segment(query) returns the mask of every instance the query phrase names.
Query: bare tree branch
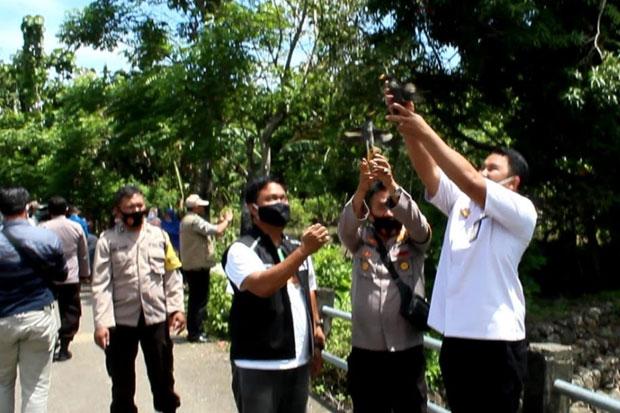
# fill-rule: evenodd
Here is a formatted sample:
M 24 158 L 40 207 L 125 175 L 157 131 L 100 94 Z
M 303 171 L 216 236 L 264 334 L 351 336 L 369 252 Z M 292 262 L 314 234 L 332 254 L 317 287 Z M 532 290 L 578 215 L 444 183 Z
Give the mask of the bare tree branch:
M 597 31 L 594 40 L 594 47 L 598 53 L 602 61 L 603 58 L 603 54 L 598 44 L 598 40 L 600 35 L 600 26 L 602 17 L 606 4 L 606 0 L 601 0 L 601 3 L 599 12 L 597 20 Z

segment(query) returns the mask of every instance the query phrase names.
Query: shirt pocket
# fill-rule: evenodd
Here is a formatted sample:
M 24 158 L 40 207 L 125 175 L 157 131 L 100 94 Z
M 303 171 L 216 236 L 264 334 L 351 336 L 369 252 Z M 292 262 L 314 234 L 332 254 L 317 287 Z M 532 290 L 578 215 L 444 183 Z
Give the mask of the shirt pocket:
M 130 268 L 132 264 L 130 256 L 127 250 L 116 250 L 111 253 L 111 258 L 113 270 L 113 275 L 118 276 L 128 273 Z
M 354 272 L 358 274 L 363 278 L 372 279 L 377 269 L 376 267 L 376 263 L 380 262 L 380 257 L 377 251 L 367 246 L 363 246 L 358 252 L 355 256 L 354 265 Z
M 412 285 L 414 276 L 414 265 L 413 258 L 414 254 L 409 247 L 400 250 L 396 252 L 392 262 L 394 268 L 400 279 L 407 283 L 407 284 Z
M 152 274 L 163 276 L 165 273 L 165 252 L 163 248 L 151 248 L 149 252 L 149 262 Z

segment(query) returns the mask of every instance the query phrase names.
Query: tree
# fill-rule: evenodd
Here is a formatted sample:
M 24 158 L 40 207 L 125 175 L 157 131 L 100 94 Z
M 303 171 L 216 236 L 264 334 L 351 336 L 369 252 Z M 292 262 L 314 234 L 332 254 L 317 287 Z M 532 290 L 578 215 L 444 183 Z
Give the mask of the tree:
M 438 126 L 455 145 L 468 152 L 484 143 L 512 144 L 524 153 L 534 172 L 530 191 L 542 213 L 539 225 L 539 239 L 549 263 L 538 275 L 547 291 L 559 289 L 559 283 L 581 289 L 617 285 L 612 269 L 609 251 L 616 247 L 620 234 L 609 218 L 619 209 L 615 194 L 618 184 L 611 160 L 619 156 L 617 119 L 612 102 L 618 98 L 617 81 L 617 60 L 620 14 L 616 5 L 603 1 L 479 1 L 467 2 L 443 0 L 429 2 L 372 2 L 373 9 L 385 14 L 394 13 L 394 23 L 384 33 L 386 42 L 397 36 L 410 36 L 434 49 L 451 46 L 458 52 L 460 64 L 449 70 L 442 66 L 413 68 L 412 74 L 428 97 L 426 109 L 438 118 Z M 488 124 L 494 127 L 490 134 Z

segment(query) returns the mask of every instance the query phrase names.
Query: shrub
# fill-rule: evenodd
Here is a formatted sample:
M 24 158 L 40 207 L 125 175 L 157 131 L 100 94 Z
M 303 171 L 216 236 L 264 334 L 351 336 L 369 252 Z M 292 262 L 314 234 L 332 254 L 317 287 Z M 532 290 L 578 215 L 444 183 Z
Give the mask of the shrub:
M 207 306 L 208 310 L 208 316 L 205 325 L 206 331 L 209 336 L 229 339 L 228 322 L 230 310 L 232 302 L 232 295 L 226 291 L 228 283 L 227 279 L 221 271 L 215 270 L 222 267 L 215 267 L 211 272 L 209 301 Z

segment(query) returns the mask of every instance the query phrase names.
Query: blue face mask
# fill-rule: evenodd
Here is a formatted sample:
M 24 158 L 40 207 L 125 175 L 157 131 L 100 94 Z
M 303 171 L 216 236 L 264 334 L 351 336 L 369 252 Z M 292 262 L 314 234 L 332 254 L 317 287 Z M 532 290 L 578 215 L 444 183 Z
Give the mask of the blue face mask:
M 258 215 L 261 221 L 267 224 L 277 227 L 281 228 L 285 227 L 290 220 L 290 208 L 288 204 L 280 203 L 276 203 L 268 205 L 258 207 Z

